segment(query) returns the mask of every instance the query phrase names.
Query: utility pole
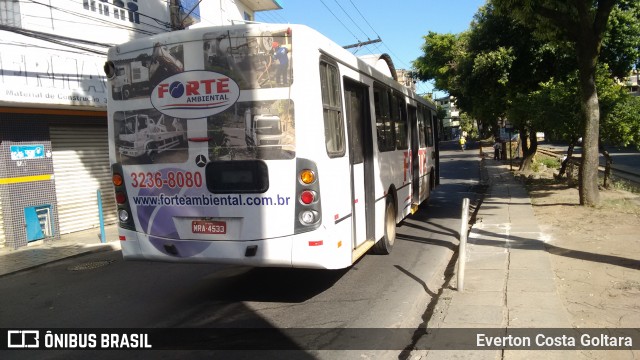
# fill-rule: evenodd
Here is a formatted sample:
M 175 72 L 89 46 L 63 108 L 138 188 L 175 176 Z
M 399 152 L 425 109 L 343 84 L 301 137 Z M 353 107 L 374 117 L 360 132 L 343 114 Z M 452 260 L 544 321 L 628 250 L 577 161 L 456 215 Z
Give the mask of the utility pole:
M 180 5 L 177 0 L 168 0 L 169 6 L 171 31 L 179 30 L 183 28 L 181 23 L 182 21 L 180 18 Z

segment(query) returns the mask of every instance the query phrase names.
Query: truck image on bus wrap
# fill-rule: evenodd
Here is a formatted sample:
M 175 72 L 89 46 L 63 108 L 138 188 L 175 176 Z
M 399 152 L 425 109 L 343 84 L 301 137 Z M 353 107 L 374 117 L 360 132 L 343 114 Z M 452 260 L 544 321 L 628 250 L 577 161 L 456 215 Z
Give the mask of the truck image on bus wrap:
M 133 59 L 118 60 L 115 64 L 115 76 L 112 82 L 114 99 L 123 100 L 127 100 L 134 97 L 143 96 L 147 96 L 157 82 L 168 75 L 178 73 L 183 71 L 183 63 L 179 58 L 182 53 L 182 46 L 173 47 L 169 49 L 156 42 L 154 46 L 152 54 L 142 54 Z
M 282 139 L 284 135 L 281 122 L 281 118 L 277 115 L 273 114 L 258 114 L 252 115 L 251 109 L 247 109 L 245 112 L 245 139 L 248 146 L 259 146 L 280 145 Z
M 176 147 L 185 143 L 187 139 L 185 130 L 182 124 L 178 119 L 174 119 L 172 125 L 173 129 L 171 132 L 164 123 L 164 114 L 156 121 L 146 114 L 136 114 L 125 117 L 124 124 L 121 128 L 118 136 L 119 142 L 119 154 L 130 157 L 140 157 L 146 155 L 151 162 L 155 161 L 159 153 Z

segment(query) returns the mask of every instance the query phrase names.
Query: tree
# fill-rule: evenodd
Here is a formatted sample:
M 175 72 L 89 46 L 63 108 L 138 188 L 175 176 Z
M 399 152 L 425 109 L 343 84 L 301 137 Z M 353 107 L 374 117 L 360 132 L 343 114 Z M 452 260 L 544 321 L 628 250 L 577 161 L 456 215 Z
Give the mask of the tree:
M 540 35 L 552 40 L 568 40 L 573 44 L 578 67 L 581 108 L 581 115 L 584 120 L 583 137 L 583 151 L 580 172 L 579 188 L 580 204 L 591 206 L 596 205 L 600 202 L 598 186 L 598 170 L 599 126 L 600 116 L 598 98 L 596 86 L 596 69 L 610 15 L 615 5 L 623 0 L 575 0 L 571 1 L 559 0 L 493 0 L 496 7 L 509 14 L 513 14 L 519 20 L 524 23 L 535 27 Z
M 603 133 L 603 141 L 613 144 L 624 146 L 634 146 L 640 150 L 640 97 L 625 94 L 624 98 L 616 104 L 609 115 L 603 121 L 603 128 L 606 129 Z
M 566 68 L 558 55 L 552 52 L 556 49 L 533 37 L 533 30 L 510 17 L 496 13 L 490 1 L 485 6 L 479 9 L 469 30 L 456 46 L 458 48 L 465 46 L 464 51 L 442 51 L 444 41 L 431 44 L 438 37 L 433 34 L 425 38 L 424 51 L 438 50 L 449 55 L 458 54 L 459 58 L 455 60 L 447 59 L 448 63 L 456 65 L 447 68 L 445 85 L 450 87 L 451 94 L 458 98 L 458 104 L 461 109 L 480 121 L 485 129 L 490 128 L 495 138 L 499 136 L 498 125 L 506 118 L 520 130 L 520 134 L 533 139 L 531 148 L 523 141 L 524 156 L 523 167 L 528 165 L 536 150 L 536 121 L 528 93 L 537 88 L 539 83 L 548 79 L 554 71 L 560 71 Z M 436 63 L 442 57 L 425 56 L 416 60 L 416 69 L 442 68 L 442 64 Z M 433 72 L 422 72 L 418 71 L 418 75 L 427 78 L 440 75 Z
M 468 114 L 464 112 L 460 114 L 460 130 L 467 133 L 469 138 L 473 139 L 478 137 L 478 130 L 474 125 L 474 121 Z
M 413 63 L 421 80 L 436 79 L 436 83 L 456 97 L 460 108 L 482 122 L 484 128 L 488 125 L 497 130 L 497 121 L 506 116 L 532 144 L 531 148 L 525 147 L 524 167 L 527 163 L 527 157 L 533 155 L 536 145 L 535 131 L 549 131 L 574 144 L 583 136 L 585 146 L 581 171 L 580 192 L 580 204 L 593 206 L 599 201 L 597 168 L 601 116 L 612 109 L 615 102 L 601 101 L 598 91 L 607 92 L 611 89 L 605 82 L 595 79 L 599 63 L 609 66 L 600 66 L 601 78 L 610 80 L 628 74 L 640 47 L 640 24 L 636 20 L 640 14 L 640 0 L 617 0 L 599 1 L 573 0 L 568 3 L 558 0 L 491 0 L 475 14 L 470 30 L 458 36 L 449 34 L 445 36 L 431 33 L 425 38 L 424 55 Z
M 474 81 L 472 88 L 482 88 L 481 97 L 488 93 L 491 100 L 491 107 L 500 107 L 501 111 L 493 111 L 496 117 L 505 118 L 519 131 L 523 156 L 520 170 L 527 171 L 537 150 L 537 141 L 536 132 L 540 130 L 537 114 L 541 111 L 535 99 L 530 93 L 540 87 L 539 83 L 546 80 L 555 72 L 566 68 L 556 48 L 545 43 L 533 35 L 534 30 L 510 17 L 495 11 L 493 3 L 489 1 L 486 6 L 480 9 L 474 18 L 469 37 L 469 54 L 474 57 L 473 73 L 468 76 Z M 480 107 L 485 109 L 487 104 Z
M 422 48 L 424 55 L 420 57 L 413 62 L 413 66 L 416 74 L 420 80 L 435 80 L 434 86 L 435 90 L 443 90 L 447 91 L 452 95 L 455 93 L 458 87 L 456 70 L 459 60 L 465 58 L 466 38 L 466 33 L 456 34 L 439 34 L 431 31 L 424 37 L 425 42 Z

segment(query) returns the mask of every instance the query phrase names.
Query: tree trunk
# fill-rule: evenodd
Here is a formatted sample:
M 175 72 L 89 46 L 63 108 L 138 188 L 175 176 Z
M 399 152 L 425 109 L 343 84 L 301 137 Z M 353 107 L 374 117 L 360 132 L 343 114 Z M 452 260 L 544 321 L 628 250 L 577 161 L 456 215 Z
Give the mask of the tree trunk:
M 529 138 L 530 146 L 527 140 L 527 136 L 525 131 L 521 130 L 520 135 L 521 144 L 523 155 L 523 159 L 519 170 L 525 172 L 530 171 L 532 162 L 535 155 L 537 151 L 537 139 L 536 134 L 533 130 L 529 132 Z
M 595 82 L 598 47 L 593 41 L 582 40 L 577 43 L 578 52 L 579 74 L 580 91 L 582 105 L 581 108 L 581 114 L 584 121 L 584 128 L 582 158 L 579 177 L 579 192 L 580 204 L 586 206 L 594 206 L 599 204 L 600 199 L 598 185 L 599 181 L 598 176 L 598 165 L 599 122 L 600 118 L 598 96 Z

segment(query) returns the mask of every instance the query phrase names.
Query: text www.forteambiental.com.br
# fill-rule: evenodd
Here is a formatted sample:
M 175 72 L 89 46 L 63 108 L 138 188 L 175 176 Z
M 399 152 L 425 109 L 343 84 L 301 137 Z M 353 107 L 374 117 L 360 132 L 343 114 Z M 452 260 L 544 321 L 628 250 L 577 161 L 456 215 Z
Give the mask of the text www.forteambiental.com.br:
M 233 195 L 223 196 L 204 195 L 196 196 L 175 195 L 167 196 L 161 194 L 157 196 L 133 196 L 133 204 L 140 206 L 230 206 L 286 206 L 292 204 L 290 197 L 284 197 L 277 194 L 276 197 L 266 196 Z

